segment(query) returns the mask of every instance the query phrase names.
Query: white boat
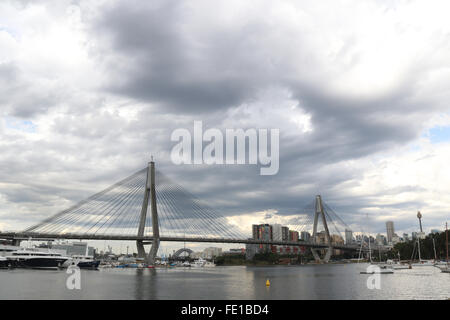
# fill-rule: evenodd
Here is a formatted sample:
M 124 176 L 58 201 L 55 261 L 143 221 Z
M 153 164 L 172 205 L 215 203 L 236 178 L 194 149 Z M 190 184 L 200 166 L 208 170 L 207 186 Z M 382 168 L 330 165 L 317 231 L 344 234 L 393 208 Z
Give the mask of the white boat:
M 185 262 L 181 263 L 181 267 L 189 267 L 192 265 L 188 262 L 190 261 L 183 261 Z
M 415 267 L 419 267 L 434 266 L 435 264 L 434 260 L 418 260 L 420 261 L 411 264 L 411 266 Z
M 212 262 L 206 260 L 202 258 L 201 258 L 194 260 L 194 261 L 191 265 L 191 267 L 198 267 L 202 268 L 204 267 L 209 268 L 217 266 Z
M 412 268 L 411 265 L 407 264 L 403 264 L 399 262 L 401 261 L 394 261 L 390 259 L 389 258 L 386 262 L 386 266 L 387 266 L 395 270 L 407 269 L 411 269 Z
M 27 249 L 23 248 L 25 249 L 18 250 L 11 253 L 11 255 L 6 257 L 9 260 L 14 262 L 17 267 L 28 268 L 48 269 L 52 269 L 61 268 L 65 262 L 70 258 L 65 256 L 58 252 L 50 251 L 52 250 L 44 251 L 39 251 L 35 249 Z
M 191 265 L 191 267 L 203 267 L 205 265 L 206 261 L 207 260 L 203 259 L 201 257 L 198 259 L 194 260 L 194 261 Z
M 209 268 L 217 266 L 212 262 L 208 261 L 206 261 L 204 265 L 205 268 Z
M 66 267 L 70 265 L 75 265 L 82 269 L 98 269 L 100 262 L 99 260 L 94 260 L 94 257 L 89 255 L 88 254 L 89 247 L 86 244 L 86 251 L 84 255 L 72 255 L 71 259 L 67 260 L 64 265 Z

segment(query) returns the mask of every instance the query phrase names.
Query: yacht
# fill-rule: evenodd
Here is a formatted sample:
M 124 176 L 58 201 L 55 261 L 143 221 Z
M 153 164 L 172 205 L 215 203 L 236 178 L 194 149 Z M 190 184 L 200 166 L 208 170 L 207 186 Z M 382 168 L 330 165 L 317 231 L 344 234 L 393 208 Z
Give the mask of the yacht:
M 82 269 L 98 269 L 100 262 L 99 260 L 94 260 L 94 257 L 86 255 L 73 255 L 71 259 L 72 264 L 77 266 Z
M 191 267 L 203 267 L 205 265 L 206 261 L 206 260 L 200 257 L 201 258 L 199 258 L 195 260 L 194 261 L 191 265 Z
M 181 267 L 189 267 L 192 265 L 188 262 L 190 261 L 183 261 L 185 262 L 181 263 Z
M 207 267 L 207 268 L 211 267 L 215 267 L 216 265 L 212 262 L 210 262 L 200 257 L 199 259 L 194 260 L 194 261 L 191 265 L 191 267 Z
M 72 255 L 72 258 L 67 261 L 66 264 L 73 265 L 75 265 L 82 269 L 92 269 L 97 270 L 100 264 L 100 260 L 94 260 L 94 257 L 88 254 L 89 250 L 89 248 L 87 244 L 86 246 L 86 251 L 84 255 Z
M 408 269 L 412 269 L 411 265 L 409 264 L 402 263 L 399 261 L 401 261 L 400 257 L 400 253 L 398 253 L 398 261 L 396 261 L 389 259 L 386 261 L 386 265 L 390 266 L 391 268 L 395 270 Z
M 6 257 L 0 256 L 0 269 L 6 269 L 13 268 L 15 264 L 14 263 L 14 262 L 7 259 Z
M 48 269 L 52 269 L 61 268 L 65 262 L 70 258 L 65 256 L 60 253 L 48 250 L 49 251 L 40 251 L 33 249 L 27 249 L 23 248 L 25 249 L 15 251 L 5 258 L 8 260 L 13 262 L 17 267 L 26 268 Z

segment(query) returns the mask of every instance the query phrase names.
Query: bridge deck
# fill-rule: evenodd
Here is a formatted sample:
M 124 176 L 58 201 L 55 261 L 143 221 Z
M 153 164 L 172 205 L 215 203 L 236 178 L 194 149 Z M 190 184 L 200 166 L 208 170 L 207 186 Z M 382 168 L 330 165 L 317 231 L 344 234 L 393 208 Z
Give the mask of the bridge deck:
M 141 237 L 137 236 L 105 235 L 73 234 L 68 233 L 62 234 L 27 233 L 0 233 L 0 238 L 19 240 L 37 239 L 41 240 L 48 239 L 65 239 L 88 240 L 108 240 L 131 241 L 141 240 L 145 243 L 153 240 L 153 236 L 145 236 Z M 319 248 L 328 248 L 329 244 L 319 244 L 301 241 L 269 241 L 250 239 L 236 239 L 214 238 L 204 238 L 182 237 L 160 237 L 160 241 L 183 242 L 223 243 L 250 244 L 265 244 L 276 245 L 301 246 Z M 336 249 L 350 249 L 355 250 L 361 247 L 358 245 L 353 245 L 331 244 L 332 247 Z

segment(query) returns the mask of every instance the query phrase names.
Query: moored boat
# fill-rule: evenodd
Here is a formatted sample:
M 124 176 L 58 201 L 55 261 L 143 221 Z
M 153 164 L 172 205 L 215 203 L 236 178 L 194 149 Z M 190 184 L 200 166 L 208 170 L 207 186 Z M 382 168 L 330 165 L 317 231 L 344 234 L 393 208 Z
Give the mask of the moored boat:
M 0 256 L 0 269 L 6 269 L 13 268 L 15 265 L 14 261 L 8 260 L 7 258 Z
M 93 256 L 79 255 L 73 255 L 72 258 L 72 263 L 82 269 L 98 269 L 100 262 L 99 260 L 94 260 Z
M 65 262 L 70 258 L 65 256 L 60 253 L 51 251 L 52 250 L 44 251 L 40 251 L 33 249 L 23 249 L 12 252 L 11 255 L 5 258 L 10 261 L 17 267 L 22 268 L 45 269 L 54 269 L 61 268 Z

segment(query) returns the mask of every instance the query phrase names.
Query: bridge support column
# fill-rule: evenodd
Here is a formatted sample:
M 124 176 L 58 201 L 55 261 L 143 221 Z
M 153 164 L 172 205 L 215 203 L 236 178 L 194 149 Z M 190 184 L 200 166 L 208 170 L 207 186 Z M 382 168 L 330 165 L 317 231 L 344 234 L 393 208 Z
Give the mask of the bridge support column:
M 153 235 L 152 246 L 148 256 L 148 264 L 154 264 L 158 249 L 159 249 L 160 240 L 159 229 L 159 225 L 157 211 L 156 199 L 155 180 L 155 166 L 153 160 L 150 163 L 150 183 L 151 181 L 150 190 L 151 209 L 152 219 L 152 227 Z
M 140 220 L 138 231 L 138 237 L 143 237 L 144 235 L 146 219 L 149 199 L 151 175 L 151 165 L 149 162 L 148 164 L 146 182 L 142 207 L 141 209 Z M 146 255 L 144 245 L 142 240 L 137 240 L 136 245 L 137 243 L 138 257 L 146 259 Z
M 159 232 L 159 225 L 158 221 L 156 201 L 155 180 L 155 165 L 153 161 L 148 164 L 146 184 L 143 203 L 141 211 L 140 220 L 138 231 L 138 237 L 143 237 L 145 230 L 145 226 L 148 208 L 149 198 L 151 202 L 152 226 L 153 235 L 152 246 L 148 256 L 147 256 L 145 251 L 144 246 L 143 240 L 137 240 L 138 258 L 144 258 L 148 264 L 154 264 L 156 256 L 159 246 L 160 239 Z
M 312 253 L 316 262 L 322 262 L 326 263 L 330 260 L 332 252 L 331 239 L 326 219 L 323 207 L 321 196 L 317 194 L 315 205 L 315 214 L 314 218 L 313 233 L 312 237 L 314 242 L 316 241 L 317 230 L 318 226 L 319 216 L 323 217 L 322 218 L 322 222 L 325 230 L 325 242 L 330 245 L 326 250 L 325 256 L 322 260 L 319 255 L 318 249 L 311 248 Z

